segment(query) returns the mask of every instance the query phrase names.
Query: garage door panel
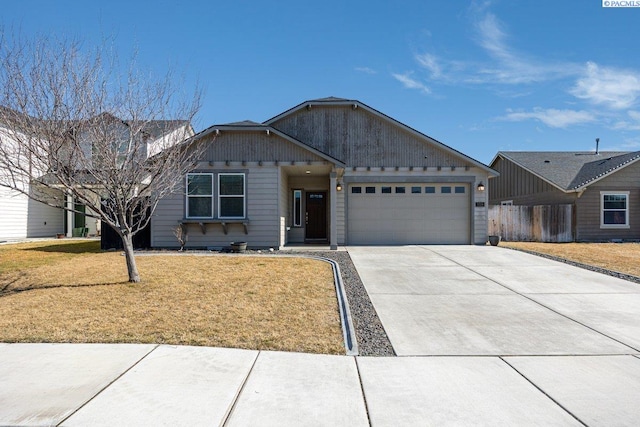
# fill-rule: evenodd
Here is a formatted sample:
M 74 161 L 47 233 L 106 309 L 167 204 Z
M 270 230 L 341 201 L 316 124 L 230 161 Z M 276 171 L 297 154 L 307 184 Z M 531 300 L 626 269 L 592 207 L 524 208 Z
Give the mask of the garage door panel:
M 348 244 L 468 244 L 470 240 L 470 205 L 468 184 L 388 184 L 375 184 L 375 194 L 366 194 L 364 185 L 352 184 L 348 189 Z M 354 193 L 351 189 L 355 186 L 361 187 L 361 193 Z M 391 187 L 391 193 L 382 193 L 382 187 Z M 406 193 L 396 193 L 396 187 L 404 187 Z M 451 193 L 443 192 L 443 188 L 450 189 Z M 429 187 L 432 192 L 427 192 L 424 187 Z

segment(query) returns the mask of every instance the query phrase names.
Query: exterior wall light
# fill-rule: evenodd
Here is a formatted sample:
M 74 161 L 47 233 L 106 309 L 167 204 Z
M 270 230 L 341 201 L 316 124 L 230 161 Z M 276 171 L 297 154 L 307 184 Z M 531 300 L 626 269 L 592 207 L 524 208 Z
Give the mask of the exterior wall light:
M 338 191 L 342 191 L 342 186 L 341 182 L 337 182 L 336 189 Z
M 483 183 L 484 182 L 480 182 L 477 186 L 477 190 L 480 191 L 484 191 L 485 189 L 485 187 Z

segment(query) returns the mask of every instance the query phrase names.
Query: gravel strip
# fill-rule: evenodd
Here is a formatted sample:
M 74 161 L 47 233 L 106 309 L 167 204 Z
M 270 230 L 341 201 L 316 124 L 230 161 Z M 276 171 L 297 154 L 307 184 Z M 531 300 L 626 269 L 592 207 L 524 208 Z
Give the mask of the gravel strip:
M 302 255 L 320 257 L 330 259 L 338 263 L 349 305 L 358 344 L 359 356 L 396 356 L 393 348 L 358 274 L 348 253 L 344 251 L 294 251 L 289 255 Z

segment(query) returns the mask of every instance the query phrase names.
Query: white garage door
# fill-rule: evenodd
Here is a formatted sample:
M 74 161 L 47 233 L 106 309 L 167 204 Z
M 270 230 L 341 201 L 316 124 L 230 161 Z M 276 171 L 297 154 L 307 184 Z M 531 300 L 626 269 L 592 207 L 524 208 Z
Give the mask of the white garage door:
M 348 244 L 470 244 L 470 205 L 469 184 L 461 183 L 431 184 L 404 183 L 400 184 L 350 184 L 348 188 Z

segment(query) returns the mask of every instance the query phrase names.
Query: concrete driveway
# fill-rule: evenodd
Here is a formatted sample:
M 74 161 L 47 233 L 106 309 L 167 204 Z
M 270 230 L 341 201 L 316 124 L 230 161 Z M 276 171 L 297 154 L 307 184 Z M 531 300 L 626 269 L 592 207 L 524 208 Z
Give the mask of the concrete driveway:
M 404 247 L 350 247 L 349 252 L 397 354 L 402 357 L 390 360 L 360 359 L 359 366 L 371 420 L 392 426 L 392 416 L 410 406 L 411 422 L 438 425 L 452 423 L 462 425 L 507 425 L 515 419 L 517 425 L 551 425 L 628 426 L 637 425 L 640 413 L 640 285 L 542 258 L 498 247 L 456 246 L 408 246 Z M 535 420 L 529 416 L 544 416 L 545 420 Z M 378 411 L 385 402 L 387 411 Z
M 403 356 L 440 355 L 497 356 L 637 354 L 640 347 L 640 285 L 535 256 L 499 247 L 479 246 L 404 246 L 400 247 L 350 247 L 349 252 L 397 354 Z

